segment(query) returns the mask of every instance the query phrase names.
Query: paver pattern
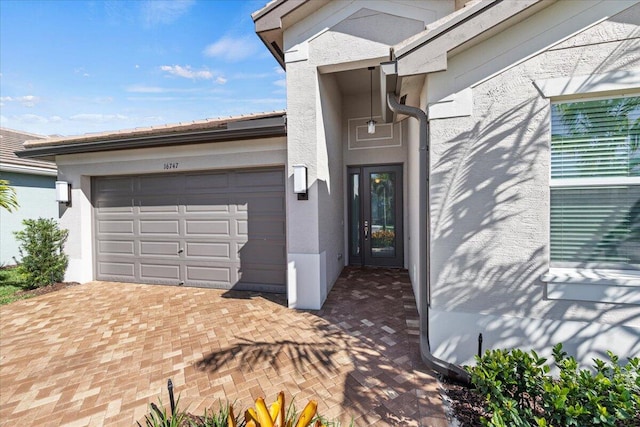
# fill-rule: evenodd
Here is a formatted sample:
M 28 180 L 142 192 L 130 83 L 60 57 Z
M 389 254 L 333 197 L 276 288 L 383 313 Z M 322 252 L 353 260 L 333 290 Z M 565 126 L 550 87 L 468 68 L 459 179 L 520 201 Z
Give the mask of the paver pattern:
M 170 377 L 180 398 L 180 406 L 197 415 L 227 399 L 244 409 L 261 395 L 270 403 L 282 389 L 289 400 L 293 394 L 300 409 L 310 397 L 319 400 L 319 412 L 327 417 L 360 426 L 406 425 L 447 426 L 437 381 L 420 360 L 418 346 L 418 316 L 407 272 L 396 270 L 346 268 L 332 289 L 321 311 L 297 311 L 286 308 L 285 296 L 232 291 L 103 282 L 94 282 L 0 307 L 0 426 L 129 426 L 143 420 L 151 402 L 168 402 L 166 383 Z

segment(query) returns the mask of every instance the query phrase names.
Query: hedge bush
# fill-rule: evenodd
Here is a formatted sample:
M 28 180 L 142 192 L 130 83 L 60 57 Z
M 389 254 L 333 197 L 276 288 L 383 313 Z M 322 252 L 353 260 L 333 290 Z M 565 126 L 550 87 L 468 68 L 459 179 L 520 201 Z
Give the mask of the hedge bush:
M 63 251 L 65 243 L 68 237 L 68 230 L 60 229 L 55 220 L 40 218 L 36 220 L 30 219 L 23 220 L 24 229 L 14 233 L 19 243 L 19 249 L 21 260 L 18 269 L 19 274 L 33 287 L 38 287 L 62 281 L 68 265 L 68 257 Z
M 593 370 L 580 369 L 575 359 L 562 350 L 562 345 L 558 344 L 553 350 L 553 356 L 560 373 L 558 378 L 552 377 L 545 358 L 539 357 L 534 351 L 526 352 L 519 350 L 489 350 L 481 357 L 476 357 L 477 366 L 468 368 L 472 382 L 480 394 L 485 397 L 486 409 L 492 416 L 481 421 L 487 426 L 557 427 L 572 426 L 639 426 L 640 412 L 640 357 L 632 358 L 622 367 L 617 356 L 608 351 L 609 362 L 594 358 Z

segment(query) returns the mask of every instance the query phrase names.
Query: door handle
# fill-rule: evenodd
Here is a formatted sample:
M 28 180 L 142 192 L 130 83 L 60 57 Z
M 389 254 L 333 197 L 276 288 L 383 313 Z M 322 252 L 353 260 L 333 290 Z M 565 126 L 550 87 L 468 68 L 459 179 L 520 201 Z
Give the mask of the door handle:
M 181 248 L 178 250 L 178 254 L 180 254 L 184 252 L 184 250 L 185 249 Z
M 366 240 L 368 239 L 369 229 L 368 225 L 368 221 L 364 221 L 364 239 Z

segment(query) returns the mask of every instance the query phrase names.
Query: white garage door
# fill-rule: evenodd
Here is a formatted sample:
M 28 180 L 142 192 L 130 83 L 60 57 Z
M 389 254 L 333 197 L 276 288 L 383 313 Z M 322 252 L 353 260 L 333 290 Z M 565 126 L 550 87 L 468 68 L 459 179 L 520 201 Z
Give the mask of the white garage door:
M 95 222 L 96 280 L 139 283 L 163 284 L 285 292 L 286 251 L 285 242 L 285 199 L 284 194 L 285 176 L 283 168 L 108 177 L 94 177 L 92 190 Z

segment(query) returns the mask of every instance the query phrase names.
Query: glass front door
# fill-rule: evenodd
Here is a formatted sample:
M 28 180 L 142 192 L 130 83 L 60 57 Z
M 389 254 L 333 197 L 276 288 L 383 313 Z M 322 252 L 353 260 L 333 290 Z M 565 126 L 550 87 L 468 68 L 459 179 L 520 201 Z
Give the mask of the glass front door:
M 402 167 L 398 165 L 380 166 L 352 167 L 348 168 L 349 189 L 349 264 L 354 265 L 402 267 L 403 263 L 402 200 Z

